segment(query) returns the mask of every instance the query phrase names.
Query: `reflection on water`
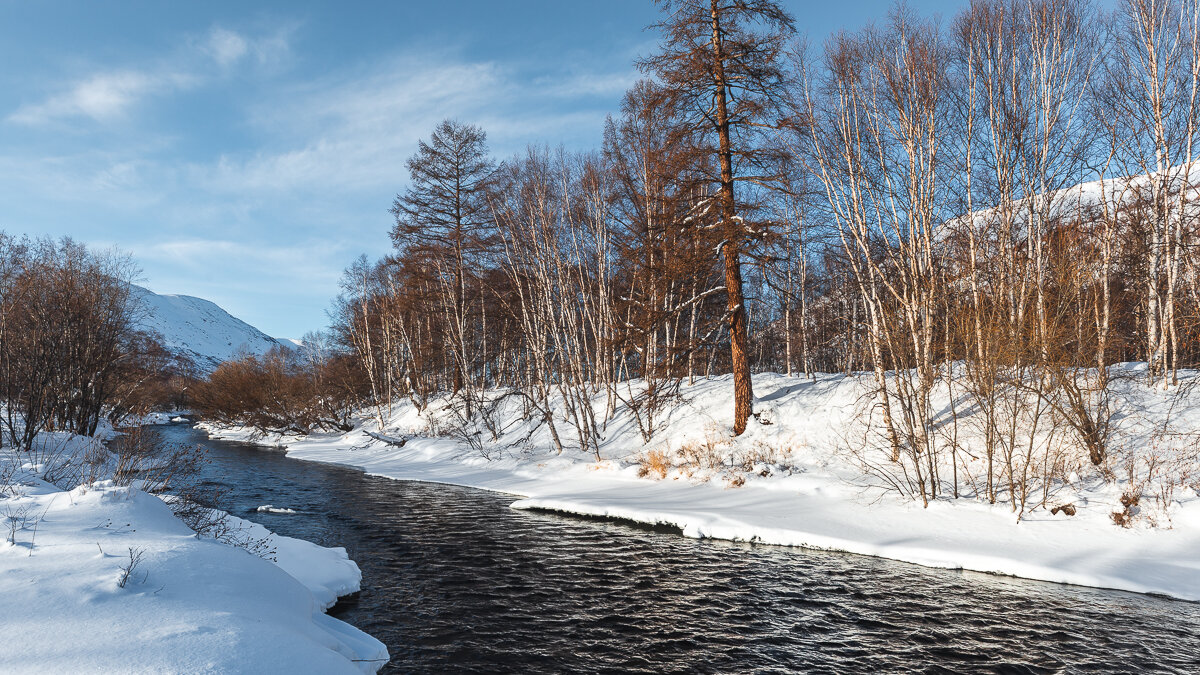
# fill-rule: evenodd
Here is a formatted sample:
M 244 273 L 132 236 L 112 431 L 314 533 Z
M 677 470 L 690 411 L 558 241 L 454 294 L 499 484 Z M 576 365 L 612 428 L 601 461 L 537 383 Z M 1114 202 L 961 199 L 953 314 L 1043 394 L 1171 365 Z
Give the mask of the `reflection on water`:
M 1200 667 L 1200 605 L 1131 594 L 924 568 L 863 556 L 697 540 L 623 525 L 511 510 L 512 498 L 478 490 L 369 477 L 357 471 L 285 458 L 282 452 L 210 440 L 185 426 L 162 429 L 168 439 L 203 443 L 210 452 L 209 478 L 230 486 L 230 510 L 283 534 L 347 548 L 364 572 L 363 591 L 331 612 L 386 642 L 393 658 L 385 672 L 733 672 L 928 673 L 1197 672 Z M 304 511 L 294 516 L 254 511 L 264 504 Z

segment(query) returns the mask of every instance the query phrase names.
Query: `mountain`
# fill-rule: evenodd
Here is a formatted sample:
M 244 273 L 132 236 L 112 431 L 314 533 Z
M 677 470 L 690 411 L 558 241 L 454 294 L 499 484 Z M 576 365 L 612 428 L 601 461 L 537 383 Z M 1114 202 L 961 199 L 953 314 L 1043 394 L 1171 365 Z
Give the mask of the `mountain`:
M 303 339 L 287 338 L 274 338 L 279 344 L 285 348 L 294 352 L 299 352 L 307 346 Z
M 140 322 L 140 328 L 160 334 L 164 347 L 173 352 L 191 358 L 203 373 L 210 373 L 222 362 L 244 353 L 263 354 L 273 348 L 281 346 L 280 342 L 230 314 L 210 300 L 184 295 L 160 295 L 139 286 L 133 286 L 134 297 L 142 302 L 145 315 Z

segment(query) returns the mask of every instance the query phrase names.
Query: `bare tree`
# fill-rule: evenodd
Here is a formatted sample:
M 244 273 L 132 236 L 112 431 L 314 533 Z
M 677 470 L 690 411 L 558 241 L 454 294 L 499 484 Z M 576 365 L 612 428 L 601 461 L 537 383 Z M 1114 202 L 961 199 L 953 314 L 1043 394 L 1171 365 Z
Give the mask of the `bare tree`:
M 711 253 L 717 242 L 712 224 L 715 218 L 706 214 L 707 199 L 703 174 L 695 165 L 704 158 L 691 143 L 690 135 L 677 124 L 676 113 L 660 88 L 644 80 L 627 93 L 619 122 L 610 119 L 605 130 L 604 157 L 613 183 L 610 218 L 600 226 L 612 230 L 613 249 L 618 254 L 616 320 L 612 336 L 620 353 L 636 362 L 630 370 L 642 380 L 637 387 L 627 383 L 628 396 L 621 400 L 634 412 L 646 441 L 653 435 L 661 411 L 676 398 L 683 368 L 693 371 L 698 332 L 706 330 L 708 300 L 723 291 Z
M 775 2 L 764 0 L 658 0 L 667 18 L 654 26 L 664 34 L 661 52 L 638 63 L 641 68 L 656 75 L 669 99 L 680 110 L 683 123 L 707 140 L 719 170 L 715 207 L 722 215 L 717 228 L 721 235 L 720 251 L 724 261 L 731 360 L 734 382 L 734 434 L 741 435 L 754 408 L 747 331 L 747 302 L 743 288 L 742 259 L 751 243 L 763 233 L 751 224 L 746 202 L 741 199 L 736 186 L 740 183 L 767 185 L 778 182 L 778 176 L 770 172 L 772 149 L 759 142 L 762 128 L 779 126 L 783 117 L 779 104 L 786 76 L 782 55 L 794 28 L 793 18 Z
M 485 132 L 480 128 L 447 119 L 435 128 L 428 143 L 420 141 L 417 153 L 405 162 L 410 174 L 410 184 L 406 192 L 395 199 L 392 209 L 396 224 L 391 233 L 394 244 L 403 256 L 424 256 L 438 274 L 446 279 L 439 286 L 446 296 L 440 304 L 445 314 L 446 330 L 455 364 L 453 392 L 463 389 L 467 369 L 473 359 L 468 352 L 473 336 L 467 325 L 475 315 L 470 307 L 478 302 L 482 312 L 486 306 L 471 280 L 472 271 L 497 242 L 489 199 L 494 186 L 495 165 L 488 154 Z
M 1129 201 L 1140 200 L 1148 205 L 1145 275 L 1145 357 L 1150 365 L 1150 377 L 1160 377 L 1164 386 L 1175 380 L 1180 342 L 1177 298 L 1186 249 L 1185 239 L 1194 219 L 1187 206 L 1195 180 L 1192 167 L 1200 135 L 1200 4 L 1191 0 L 1125 0 L 1111 22 L 1108 41 L 1112 50 L 1098 98 L 1102 121 L 1113 144 L 1114 163 L 1123 177 L 1118 198 Z
M 137 352 L 139 305 L 132 296 L 130 282 L 137 273 L 129 258 L 113 252 L 97 254 L 68 239 L 57 242 L 46 240 L 15 242 L 0 240 L 0 338 L 0 398 L 5 406 L 4 425 L 14 446 L 30 449 L 37 435 L 48 426 L 91 436 L 121 383 L 123 367 Z

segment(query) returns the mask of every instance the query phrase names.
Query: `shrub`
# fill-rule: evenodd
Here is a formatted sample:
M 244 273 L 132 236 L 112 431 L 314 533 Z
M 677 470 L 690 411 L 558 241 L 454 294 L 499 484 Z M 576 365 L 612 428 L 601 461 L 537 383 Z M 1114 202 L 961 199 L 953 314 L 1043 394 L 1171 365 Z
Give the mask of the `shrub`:
M 249 355 L 223 364 L 204 382 L 197 386 L 194 398 L 197 411 L 207 419 L 226 424 L 251 427 L 260 432 L 296 433 L 306 435 L 315 431 L 350 431 L 352 414 L 369 396 L 369 384 L 357 361 L 348 355 L 335 354 L 320 358 L 301 358 L 277 348 L 264 356 Z
M 159 494 L 175 516 L 199 536 L 207 537 L 244 549 L 253 554 L 273 560 L 275 552 L 268 538 L 257 538 L 220 508 L 227 494 L 204 479 L 201 470 L 207 461 L 202 447 L 183 444 L 168 444 L 160 442 L 155 432 L 136 427 L 113 443 L 116 454 L 114 478 L 118 485 L 137 484 L 143 491 Z
M 1131 527 L 1135 518 L 1140 512 L 1139 504 L 1141 495 L 1139 491 L 1133 490 L 1127 490 L 1120 498 L 1120 502 L 1123 508 L 1121 511 L 1114 511 L 1110 516 L 1115 524 L 1125 528 Z
M 656 476 L 660 479 L 665 479 L 672 466 L 669 455 L 664 450 L 651 450 L 637 457 L 637 462 L 639 466 L 638 475 L 640 477 Z

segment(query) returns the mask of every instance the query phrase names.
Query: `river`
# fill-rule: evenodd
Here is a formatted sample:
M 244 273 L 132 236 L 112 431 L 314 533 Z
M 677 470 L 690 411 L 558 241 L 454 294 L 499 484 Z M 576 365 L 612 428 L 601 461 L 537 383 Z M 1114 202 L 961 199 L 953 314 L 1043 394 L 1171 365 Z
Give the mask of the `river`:
M 207 478 L 229 489 L 224 508 L 282 534 L 345 548 L 363 571 L 362 591 L 329 611 L 386 643 L 393 658 L 383 672 L 862 673 L 920 673 L 1200 672 L 1200 605 L 1122 592 L 1057 585 L 968 572 L 932 569 L 865 556 L 685 538 L 674 532 L 511 509 L 513 497 L 474 489 L 371 477 L 356 470 L 286 458 L 282 451 L 213 440 L 183 424 L 158 428 L 164 441 L 202 444 L 208 451 Z M 255 510 L 267 504 L 300 512 L 280 515 Z

